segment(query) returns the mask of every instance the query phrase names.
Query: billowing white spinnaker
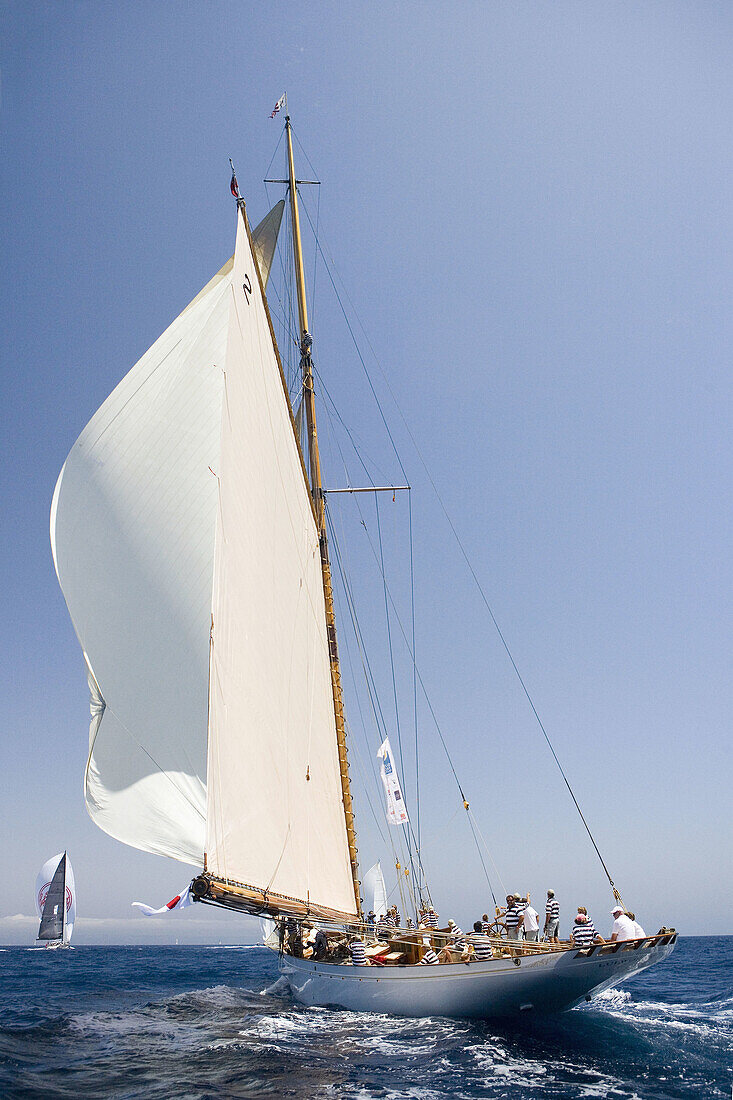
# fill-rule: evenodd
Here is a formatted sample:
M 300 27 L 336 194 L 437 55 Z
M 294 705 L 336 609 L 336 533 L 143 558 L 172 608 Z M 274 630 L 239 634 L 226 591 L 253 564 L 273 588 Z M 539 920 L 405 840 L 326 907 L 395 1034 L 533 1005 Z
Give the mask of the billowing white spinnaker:
M 90 815 L 103 830 L 132 846 L 201 866 L 206 805 L 206 732 L 208 701 L 208 659 L 222 397 L 228 323 L 231 264 L 227 264 L 124 378 L 88 424 L 70 452 L 56 486 L 51 515 L 51 536 L 56 571 L 91 674 L 92 717 L 84 793 Z
M 85 798 L 92 820 L 108 833 L 129 845 L 201 867 L 205 834 L 209 643 L 224 374 L 229 324 L 233 257 L 217 273 L 117 386 L 86 427 L 69 454 L 57 482 L 51 509 L 51 542 L 56 572 L 84 653 L 91 696 L 90 744 L 85 779 Z M 263 280 L 268 279 L 284 205 L 281 201 L 253 233 Z

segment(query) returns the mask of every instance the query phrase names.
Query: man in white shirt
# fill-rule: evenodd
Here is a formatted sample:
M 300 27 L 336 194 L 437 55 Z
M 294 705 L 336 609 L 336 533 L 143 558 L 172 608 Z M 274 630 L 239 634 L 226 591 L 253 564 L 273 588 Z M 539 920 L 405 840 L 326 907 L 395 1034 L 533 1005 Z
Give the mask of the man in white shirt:
M 520 905 L 523 909 L 523 919 L 524 937 L 526 941 L 537 942 L 538 939 L 539 925 L 538 921 L 539 913 L 530 905 L 528 897 L 523 897 L 520 902 Z
M 614 922 L 612 928 L 611 941 L 622 941 L 631 940 L 636 939 L 634 923 L 626 914 L 622 906 L 616 905 L 612 911 Z

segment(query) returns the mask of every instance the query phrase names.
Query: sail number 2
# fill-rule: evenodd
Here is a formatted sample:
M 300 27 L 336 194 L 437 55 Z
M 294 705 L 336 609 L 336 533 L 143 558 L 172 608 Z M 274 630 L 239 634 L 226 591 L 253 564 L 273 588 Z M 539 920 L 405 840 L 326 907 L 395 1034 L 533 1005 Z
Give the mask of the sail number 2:
M 244 281 L 242 285 L 246 301 L 249 306 L 250 303 L 250 296 L 252 292 L 252 288 L 249 276 L 248 274 L 245 274 Z

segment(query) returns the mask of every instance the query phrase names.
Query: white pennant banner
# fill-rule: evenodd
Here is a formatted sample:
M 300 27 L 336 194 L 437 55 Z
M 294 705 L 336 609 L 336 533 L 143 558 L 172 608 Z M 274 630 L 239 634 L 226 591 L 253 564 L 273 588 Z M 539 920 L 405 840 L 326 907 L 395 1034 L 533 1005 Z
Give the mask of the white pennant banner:
M 165 905 L 157 909 L 140 902 L 131 902 L 132 906 L 141 910 L 144 915 L 149 917 L 164 915 L 174 910 L 181 910 L 194 903 L 189 886 L 183 892 L 172 899 Z
M 385 789 L 387 804 L 387 817 L 390 824 L 395 825 L 406 824 L 409 820 L 406 810 L 404 800 L 392 755 L 389 739 L 385 739 L 381 745 L 377 754 L 380 761 L 380 768 L 381 776 Z

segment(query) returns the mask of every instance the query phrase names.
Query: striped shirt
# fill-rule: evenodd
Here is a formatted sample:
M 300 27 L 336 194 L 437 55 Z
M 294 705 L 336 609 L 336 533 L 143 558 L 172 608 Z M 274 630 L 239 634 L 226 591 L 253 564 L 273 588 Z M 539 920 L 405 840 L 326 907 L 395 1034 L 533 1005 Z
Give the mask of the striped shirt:
M 573 946 L 579 948 L 585 948 L 591 945 L 597 933 L 594 924 L 589 917 L 584 923 L 574 923 L 571 935 Z
M 473 947 L 475 960 L 482 961 L 492 958 L 492 950 L 491 943 L 487 935 L 475 932 L 468 935 L 468 941 Z
M 559 904 L 554 897 L 547 900 L 546 911 L 546 918 L 549 920 L 559 919 Z
M 459 926 L 455 925 L 450 929 L 450 935 L 452 939 L 452 946 L 463 948 L 466 942 L 466 935 Z
M 514 929 L 518 927 L 523 918 L 523 910 L 516 906 L 507 910 L 504 917 L 504 921 L 507 929 Z
M 438 928 L 438 914 L 434 910 L 430 910 L 427 914 L 425 918 L 425 923 L 427 927 L 434 930 Z
M 490 923 L 486 920 L 482 920 L 481 923 L 482 928 L 482 932 L 484 935 L 488 935 L 490 931 Z
M 367 960 L 365 950 L 365 946 L 362 940 L 357 938 L 349 944 L 349 948 L 351 955 L 351 961 L 353 966 L 363 966 L 367 965 Z
M 434 965 L 439 963 L 439 957 L 431 947 L 427 947 L 420 962 L 421 965 Z

